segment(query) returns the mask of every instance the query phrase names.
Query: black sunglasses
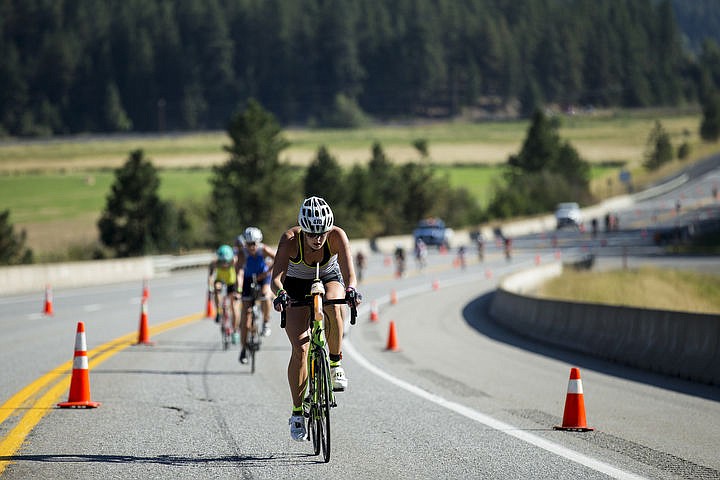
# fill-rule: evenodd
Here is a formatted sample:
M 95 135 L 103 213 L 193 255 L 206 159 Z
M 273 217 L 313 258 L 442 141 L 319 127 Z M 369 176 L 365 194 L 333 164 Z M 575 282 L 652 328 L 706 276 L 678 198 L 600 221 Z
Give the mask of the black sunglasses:
M 313 233 L 305 232 L 306 235 L 310 238 L 318 238 L 326 234 L 328 232 L 318 233 Z

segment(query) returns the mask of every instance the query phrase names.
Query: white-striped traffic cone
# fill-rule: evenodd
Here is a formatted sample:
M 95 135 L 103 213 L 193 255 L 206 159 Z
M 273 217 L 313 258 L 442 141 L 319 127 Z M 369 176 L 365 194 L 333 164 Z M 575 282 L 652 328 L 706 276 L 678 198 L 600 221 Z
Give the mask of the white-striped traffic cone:
M 594 430 L 595 429 L 587 426 L 584 401 L 584 396 L 580 372 L 578 368 L 571 368 L 562 425 L 552 427 L 557 430 L 565 430 L 585 432 Z
M 81 408 L 93 408 L 98 407 L 101 403 L 90 401 L 90 395 L 89 372 L 84 322 L 78 322 L 76 335 L 72 374 L 69 393 L 69 397 L 67 402 L 59 403 L 57 405 L 62 408 L 70 408 L 74 407 Z

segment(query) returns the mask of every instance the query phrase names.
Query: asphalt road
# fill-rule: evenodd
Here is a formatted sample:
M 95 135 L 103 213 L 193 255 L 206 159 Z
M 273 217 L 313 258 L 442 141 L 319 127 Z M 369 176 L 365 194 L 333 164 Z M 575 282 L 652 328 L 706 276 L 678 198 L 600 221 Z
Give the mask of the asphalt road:
M 564 258 L 590 251 L 606 253 L 598 262 L 618 262 L 623 246 L 633 247 L 629 262 L 660 261 L 656 248 L 640 226 L 594 238 L 590 234 L 563 230 L 552 248 L 549 234 L 517 239 L 512 261 L 506 261 L 497 247 L 489 244 L 483 264 L 470 255 L 466 270 L 453 265 L 454 254 L 431 253 L 429 266 L 420 273 L 410 261 L 407 276 L 398 280 L 382 255 L 372 255 L 361 289 L 366 299 L 357 325 L 348 329 L 344 351 L 349 390 L 338 395 L 338 407 L 333 410 L 332 457 L 328 465 L 312 454 L 310 444 L 290 441 L 288 426 L 290 400 L 285 373 L 290 348 L 275 316 L 274 331 L 262 346 L 255 375 L 237 361 L 238 350 L 222 351 L 217 324 L 203 317 L 205 272 L 193 270 L 151 280 L 148 316 L 154 346 L 136 345 L 142 284 L 123 284 L 54 292 L 54 317 L 41 316 L 43 294 L 0 297 L 0 357 L 3 367 L 0 382 L 0 477 L 9 479 L 106 478 L 394 478 L 720 478 L 720 389 L 633 369 L 533 343 L 499 328 L 486 316 L 486 307 L 499 278 L 511 271 L 554 260 L 558 250 Z M 57 409 L 54 404 L 65 399 L 78 321 L 85 323 L 90 363 L 91 398 L 103 404 L 97 409 Z M 585 434 L 552 430 L 561 421 L 571 366 L 581 370 L 588 424 L 597 430 Z M 390 321 L 395 323 L 400 352 L 386 351 Z M 368 309 L 376 305 L 379 319 L 371 323 Z M 389 302 L 393 290 L 399 299 L 394 305 Z

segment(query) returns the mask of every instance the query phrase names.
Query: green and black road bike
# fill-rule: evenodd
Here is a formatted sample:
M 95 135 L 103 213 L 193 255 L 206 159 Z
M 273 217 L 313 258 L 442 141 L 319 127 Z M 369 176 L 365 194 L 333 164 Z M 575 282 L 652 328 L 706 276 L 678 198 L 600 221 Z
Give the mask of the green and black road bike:
M 308 420 L 308 440 L 312 441 L 315 455 L 323 453 L 324 462 L 329 462 L 331 449 L 331 430 L 330 409 L 337 405 L 334 397 L 330 372 L 329 357 L 324 331 L 324 316 L 323 303 L 331 305 L 348 303 L 347 299 L 324 300 L 325 288 L 319 277 L 319 265 L 316 265 L 316 275 L 311 287 L 310 293 L 305 300 L 290 300 L 288 307 L 309 307 L 308 326 L 311 332 L 308 356 L 308 380 L 303 403 L 304 414 Z M 356 306 L 353 302 L 350 306 L 351 312 L 351 324 L 355 324 L 357 312 Z M 286 312 L 284 309 L 281 315 L 281 327 L 285 328 Z

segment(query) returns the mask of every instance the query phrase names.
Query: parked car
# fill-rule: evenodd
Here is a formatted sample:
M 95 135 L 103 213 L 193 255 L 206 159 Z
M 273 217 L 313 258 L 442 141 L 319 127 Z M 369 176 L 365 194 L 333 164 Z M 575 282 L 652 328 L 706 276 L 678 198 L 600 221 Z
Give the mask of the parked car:
M 426 218 L 428 219 L 421 220 L 413 232 L 413 236 L 416 243 L 419 238 L 428 246 L 443 246 L 449 249 L 452 240 L 453 230 L 446 227 L 444 221 L 438 218 Z
M 578 203 L 572 202 L 565 202 L 557 205 L 555 215 L 558 230 L 566 226 L 572 226 L 578 228 L 582 225 L 582 215 Z

